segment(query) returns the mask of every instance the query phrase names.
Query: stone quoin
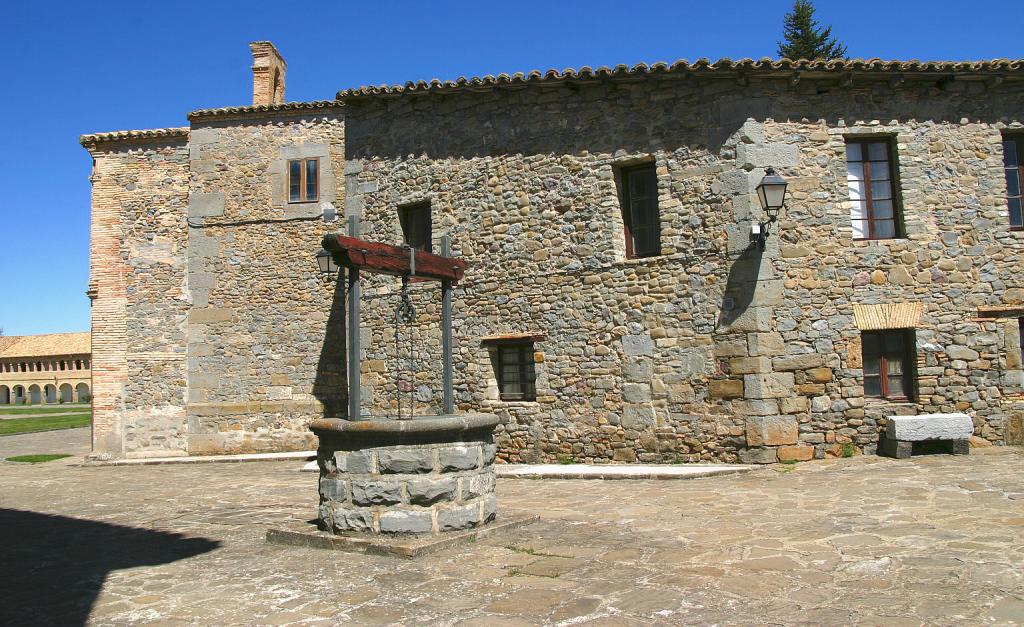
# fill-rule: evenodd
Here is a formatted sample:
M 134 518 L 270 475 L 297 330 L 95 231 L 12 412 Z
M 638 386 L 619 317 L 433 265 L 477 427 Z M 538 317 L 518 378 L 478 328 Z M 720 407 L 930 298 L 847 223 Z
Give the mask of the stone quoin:
M 253 105 L 192 111 L 188 127 L 85 135 L 80 140 L 93 157 L 91 265 L 95 456 L 134 457 L 313 449 L 312 421 L 347 418 L 344 272 L 325 282 L 314 259 L 324 233 L 341 231 L 344 217 L 358 216 L 365 240 L 428 247 L 445 234 L 468 267 L 454 294 L 455 413 L 490 413 L 501 419 L 493 434 L 497 462 L 775 462 L 874 452 L 890 415 L 966 413 L 976 437 L 998 444 L 1020 440 L 1024 413 L 1021 320 L 1024 316 L 1024 242 L 1017 185 L 1024 137 L 1024 62 L 728 61 L 554 71 L 345 90 L 324 101 L 287 103 L 284 59 L 272 45 L 253 44 Z M 412 330 L 394 326 L 399 279 L 372 275 L 363 284 L 361 411 L 394 415 L 398 389 L 417 415 L 441 414 L 439 296 L 429 284 L 410 285 L 417 316 Z M 331 514 L 346 526 L 419 527 L 459 524 L 465 470 L 457 470 L 463 451 L 432 449 L 430 464 L 385 451 L 349 465 L 388 463 L 377 485 L 329 484 L 320 489 L 350 507 Z M 750 233 L 765 218 L 754 190 L 769 166 L 788 181 L 786 203 L 760 251 Z M 374 519 L 355 504 L 397 499 L 411 509 L 404 518 Z

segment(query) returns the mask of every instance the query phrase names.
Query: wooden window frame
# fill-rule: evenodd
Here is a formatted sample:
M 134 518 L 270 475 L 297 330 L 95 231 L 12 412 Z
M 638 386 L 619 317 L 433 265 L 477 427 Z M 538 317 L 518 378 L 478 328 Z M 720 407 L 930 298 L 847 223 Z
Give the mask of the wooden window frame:
M 884 329 L 886 330 L 862 331 L 862 374 L 866 398 L 874 398 L 891 401 L 901 401 L 910 402 L 914 400 L 916 395 L 914 387 L 916 368 L 916 337 L 913 329 Z M 900 356 L 903 363 L 903 372 L 899 374 L 903 379 L 904 395 L 890 395 L 890 389 L 888 367 L 889 359 L 894 353 L 886 350 L 885 345 L 886 336 L 898 335 L 902 343 L 902 352 Z M 877 335 L 881 348 L 877 355 L 868 353 L 867 344 L 864 340 L 867 334 Z M 868 394 L 866 382 L 869 377 L 879 379 L 880 396 Z M 878 375 L 866 373 L 869 359 L 879 359 Z
M 400 226 L 406 244 L 413 246 L 410 235 L 414 235 L 410 231 L 416 223 L 412 217 L 415 212 L 425 212 L 426 218 L 426 232 L 424 240 L 420 246 L 416 246 L 417 250 L 421 250 L 427 252 L 432 252 L 432 207 L 430 201 L 423 201 L 407 205 L 401 206 L 398 209 Z
M 320 179 L 321 170 L 319 157 L 308 157 L 310 158 L 292 159 L 287 161 L 286 168 L 286 188 L 285 192 L 289 204 L 316 202 L 319 200 Z M 316 171 L 316 192 L 314 197 L 307 197 L 307 175 L 308 169 L 307 162 L 317 162 Z M 292 180 L 292 163 L 300 163 L 299 199 L 293 199 L 291 194 Z
M 536 367 L 534 358 L 535 350 L 534 343 L 530 341 L 510 341 L 495 342 L 495 356 L 496 378 L 500 399 L 505 402 L 531 402 L 536 401 Z M 504 370 L 506 365 L 513 365 L 517 366 L 520 388 L 523 391 L 517 394 L 505 392 Z M 507 364 L 506 352 L 516 351 L 516 364 Z
M 1007 186 L 1007 217 L 1010 231 L 1024 231 L 1024 133 L 1009 133 L 1002 136 L 1004 155 L 1003 171 L 1004 173 L 1004 181 Z M 1008 181 L 1005 180 L 1007 173 L 1013 169 L 1005 165 L 1006 141 L 1011 141 L 1015 142 L 1016 156 L 1017 161 L 1016 172 L 1018 179 L 1018 195 L 1014 196 L 1009 195 Z M 1015 198 L 1019 199 L 1022 207 L 1022 220 L 1021 224 L 1013 224 L 1011 215 L 1009 209 L 1009 201 Z
M 890 136 L 871 136 L 867 137 L 846 137 L 844 147 L 854 144 L 860 145 L 862 160 L 854 163 L 861 163 L 864 169 L 864 191 L 865 213 L 868 233 L 866 237 L 854 237 L 854 241 L 876 241 L 905 238 L 905 230 L 903 224 L 903 209 L 899 191 L 899 182 L 896 164 L 897 153 L 894 139 Z M 891 190 L 891 198 L 893 206 L 893 235 L 889 237 L 880 237 L 876 234 L 873 201 L 871 170 L 871 161 L 866 158 L 868 154 L 868 144 L 886 143 L 887 160 Z M 857 202 L 850 199 L 847 189 L 847 201 L 852 202 Z M 846 165 L 851 162 L 846 156 Z
M 661 255 L 661 222 L 660 207 L 658 203 L 657 174 L 656 164 L 652 161 L 619 168 L 621 207 L 624 229 L 626 259 L 631 259 L 655 257 Z M 635 251 L 635 241 L 633 233 L 633 212 L 631 195 L 629 189 L 629 178 L 636 173 L 648 170 L 653 171 L 655 183 L 654 197 L 656 220 L 652 228 L 655 228 L 657 235 L 656 239 L 657 243 L 655 250 L 641 253 Z

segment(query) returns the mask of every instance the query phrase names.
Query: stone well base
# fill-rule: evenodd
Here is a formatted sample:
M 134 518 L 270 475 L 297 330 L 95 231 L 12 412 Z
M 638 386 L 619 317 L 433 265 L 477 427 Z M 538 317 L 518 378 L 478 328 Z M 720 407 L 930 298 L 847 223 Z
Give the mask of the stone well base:
M 498 512 L 494 494 L 495 474 L 493 465 L 496 449 L 491 436 L 498 417 L 487 413 L 464 416 L 433 416 L 401 420 L 384 418 L 358 421 L 328 419 L 315 421 L 311 427 L 320 438 L 318 453 L 320 503 L 318 516 L 320 529 L 338 534 L 354 533 L 421 534 L 471 529 L 494 520 Z

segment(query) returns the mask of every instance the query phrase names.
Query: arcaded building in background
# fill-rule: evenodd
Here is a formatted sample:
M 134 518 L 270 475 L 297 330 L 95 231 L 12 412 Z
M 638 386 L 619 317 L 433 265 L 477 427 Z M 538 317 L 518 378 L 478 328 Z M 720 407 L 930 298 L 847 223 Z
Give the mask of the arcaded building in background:
M 0 405 L 23 405 L 81 403 L 89 402 L 91 398 L 91 358 L 90 333 L 63 333 L 23 336 L 0 336 Z
M 455 393 L 459 411 L 489 411 L 505 418 L 495 435 L 501 461 L 737 461 L 763 463 L 873 452 L 889 415 L 961 411 L 973 416 L 976 438 L 996 444 L 1021 440 L 1024 394 L 1021 352 L 1024 311 L 1024 228 L 1020 186 L 1024 163 L 1024 62 L 728 61 L 540 72 L 345 90 L 329 101 L 285 103 L 285 63 L 271 43 L 256 42 L 253 105 L 191 112 L 188 127 L 85 135 L 80 140 L 94 158 L 90 295 L 93 299 L 94 454 L 129 457 L 309 449 L 316 446 L 307 423 L 323 414 L 346 417 L 343 277 L 323 278 L 314 260 L 324 233 L 345 230 L 345 216 L 358 216 L 364 239 L 436 249 L 443 233 L 471 266 L 455 295 Z M 418 316 L 413 330 L 394 325 L 399 279 L 364 278 L 363 412 L 394 413 L 398 389 L 415 399 L 417 413 L 438 413 L 441 399 L 437 293 L 426 284 L 411 285 Z M 790 183 L 786 205 L 761 249 L 750 233 L 764 218 L 753 191 L 770 166 Z

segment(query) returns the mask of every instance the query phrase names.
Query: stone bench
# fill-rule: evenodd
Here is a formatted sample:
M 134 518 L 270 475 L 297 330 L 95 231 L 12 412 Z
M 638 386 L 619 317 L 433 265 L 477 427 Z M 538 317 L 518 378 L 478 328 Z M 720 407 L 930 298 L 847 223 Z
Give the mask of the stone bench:
M 911 457 L 915 443 L 928 443 L 940 446 L 952 454 L 969 454 L 969 439 L 973 432 L 973 421 L 967 414 L 959 413 L 927 414 L 911 416 L 889 416 L 884 437 L 879 448 L 879 454 L 901 459 Z

